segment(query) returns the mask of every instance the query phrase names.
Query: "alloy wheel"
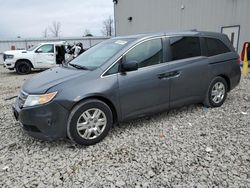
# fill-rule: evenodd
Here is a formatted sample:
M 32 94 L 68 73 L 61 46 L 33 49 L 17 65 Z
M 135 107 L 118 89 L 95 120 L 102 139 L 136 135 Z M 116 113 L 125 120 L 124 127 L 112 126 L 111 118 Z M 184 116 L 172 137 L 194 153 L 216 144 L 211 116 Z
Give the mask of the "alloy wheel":
M 213 102 L 217 104 L 221 102 L 224 98 L 226 90 L 225 91 L 225 86 L 222 82 L 218 82 L 216 83 L 215 83 L 212 89 L 211 94 L 211 95 Z
M 107 118 L 104 112 L 101 110 L 97 108 L 91 108 L 93 109 L 89 109 L 83 112 L 78 119 L 76 128 L 79 135 L 83 138 L 89 140 L 97 138 L 104 130 L 107 124 Z

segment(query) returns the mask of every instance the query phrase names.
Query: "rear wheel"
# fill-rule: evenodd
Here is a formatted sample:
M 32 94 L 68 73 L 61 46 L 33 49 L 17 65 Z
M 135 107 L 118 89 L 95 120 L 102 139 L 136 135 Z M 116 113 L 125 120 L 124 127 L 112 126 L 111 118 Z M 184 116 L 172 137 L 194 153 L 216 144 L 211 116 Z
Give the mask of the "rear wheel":
M 18 61 L 16 64 L 15 68 L 17 73 L 21 75 L 28 74 L 31 72 L 31 66 L 29 62 L 25 61 Z
M 205 106 L 212 107 L 220 107 L 224 102 L 227 96 L 228 87 L 227 83 L 225 79 L 221 77 L 215 77 L 211 82 L 205 99 L 204 104 Z
M 112 119 L 112 112 L 107 104 L 99 100 L 93 99 L 84 102 L 76 106 L 71 112 L 68 120 L 67 131 L 68 137 L 74 142 L 81 145 L 91 145 L 95 144 L 99 142 L 104 138 L 106 137 L 111 127 L 113 122 Z

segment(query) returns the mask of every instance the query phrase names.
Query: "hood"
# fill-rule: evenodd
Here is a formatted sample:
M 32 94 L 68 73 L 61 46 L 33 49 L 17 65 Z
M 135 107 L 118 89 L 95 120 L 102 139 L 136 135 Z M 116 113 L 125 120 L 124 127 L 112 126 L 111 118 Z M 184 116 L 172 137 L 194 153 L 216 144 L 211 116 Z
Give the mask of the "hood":
M 52 87 L 57 85 L 65 81 L 75 78 L 79 76 L 84 75 L 90 72 L 91 71 L 80 70 L 72 68 L 61 67 L 57 67 L 45 71 L 38 74 L 27 81 L 24 84 L 22 88 L 22 90 L 30 94 L 40 94 L 44 93 Z
M 18 54 L 27 53 L 30 51 L 22 50 L 12 50 L 8 51 L 5 51 L 4 54 L 13 55 Z

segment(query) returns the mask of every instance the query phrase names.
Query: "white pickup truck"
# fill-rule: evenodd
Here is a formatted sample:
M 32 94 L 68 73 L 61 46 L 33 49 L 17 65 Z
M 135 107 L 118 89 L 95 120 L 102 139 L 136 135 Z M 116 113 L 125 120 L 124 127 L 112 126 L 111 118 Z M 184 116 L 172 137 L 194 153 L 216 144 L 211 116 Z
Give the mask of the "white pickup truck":
M 65 61 L 65 51 L 64 46 L 65 48 L 65 42 L 52 42 L 50 43 L 42 43 L 36 46 L 34 46 L 27 50 L 13 50 L 4 52 L 3 56 L 4 62 L 4 67 L 5 67 L 10 70 L 14 70 L 15 69 L 18 74 L 28 74 L 30 73 L 32 69 L 45 69 L 50 68 L 56 65 L 57 64 L 61 64 L 64 59 Z

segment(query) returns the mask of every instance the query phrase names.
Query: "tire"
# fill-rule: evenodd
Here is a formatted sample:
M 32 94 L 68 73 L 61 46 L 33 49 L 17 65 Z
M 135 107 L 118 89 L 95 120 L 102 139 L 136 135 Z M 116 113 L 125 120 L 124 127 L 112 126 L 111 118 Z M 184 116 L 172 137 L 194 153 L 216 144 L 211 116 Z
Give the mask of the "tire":
M 25 61 L 18 61 L 15 66 L 15 67 L 17 74 L 22 75 L 29 74 L 31 72 L 31 68 L 32 68 L 29 62 Z
M 227 95 L 228 87 L 226 80 L 224 78 L 217 76 L 219 77 L 215 77 L 211 82 L 208 89 L 205 100 L 204 100 L 203 104 L 208 107 L 219 107 L 223 104 L 226 99 Z
M 72 141 L 80 145 L 84 145 L 86 146 L 93 145 L 99 142 L 104 139 L 107 135 L 113 123 L 113 117 L 112 112 L 107 104 L 99 100 L 95 99 L 91 99 L 83 102 L 74 107 L 71 112 L 68 119 L 67 128 L 67 135 L 70 139 Z

